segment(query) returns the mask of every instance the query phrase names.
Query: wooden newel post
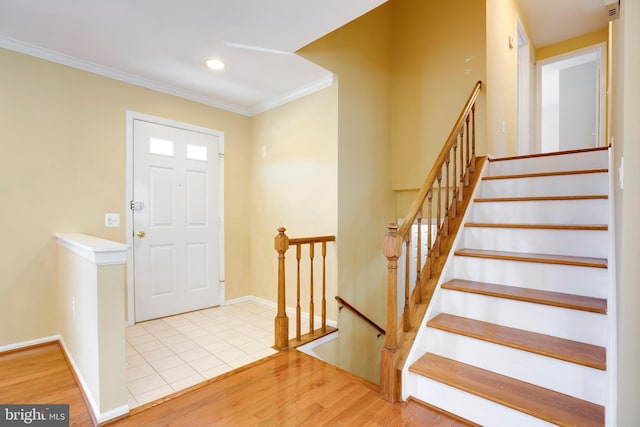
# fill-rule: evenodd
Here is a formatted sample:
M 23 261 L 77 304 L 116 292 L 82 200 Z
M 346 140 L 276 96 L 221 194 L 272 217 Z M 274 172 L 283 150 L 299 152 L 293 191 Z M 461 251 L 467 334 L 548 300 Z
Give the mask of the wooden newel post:
M 396 352 L 399 347 L 397 325 L 398 316 L 397 307 L 397 277 L 398 259 L 400 255 L 401 245 L 397 232 L 398 228 L 398 224 L 388 224 L 388 232 L 383 241 L 383 254 L 388 259 L 387 292 L 387 301 L 385 345 L 382 351 L 381 356 L 380 389 L 382 399 L 395 403 L 399 396 L 399 385 L 400 377 L 398 376 L 396 364 Z
M 274 243 L 275 249 L 278 253 L 278 300 L 277 315 L 275 318 L 275 341 L 274 348 L 278 350 L 287 349 L 289 340 L 288 335 L 289 330 L 288 319 L 286 312 L 286 305 L 285 296 L 286 292 L 285 285 L 285 253 L 288 249 L 289 245 L 289 240 L 285 233 L 286 227 L 278 227 L 278 234 L 274 239 Z

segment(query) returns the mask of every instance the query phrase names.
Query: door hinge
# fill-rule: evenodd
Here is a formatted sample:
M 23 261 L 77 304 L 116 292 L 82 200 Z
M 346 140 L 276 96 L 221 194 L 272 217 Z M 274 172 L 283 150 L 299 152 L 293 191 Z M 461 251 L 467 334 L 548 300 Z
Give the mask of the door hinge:
M 134 200 L 130 201 L 130 208 L 132 211 L 141 210 L 143 209 L 144 205 L 144 203 L 140 201 L 132 201 Z

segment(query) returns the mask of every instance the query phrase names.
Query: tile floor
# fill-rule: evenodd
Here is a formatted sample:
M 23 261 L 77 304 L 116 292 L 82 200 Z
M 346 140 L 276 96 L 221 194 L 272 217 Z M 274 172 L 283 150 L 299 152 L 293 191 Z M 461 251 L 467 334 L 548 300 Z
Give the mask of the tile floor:
M 139 323 L 126 329 L 126 352 L 128 400 L 130 408 L 136 407 L 217 376 L 275 353 L 272 348 L 274 336 L 273 327 L 276 310 L 271 306 L 251 301 L 237 303 Z

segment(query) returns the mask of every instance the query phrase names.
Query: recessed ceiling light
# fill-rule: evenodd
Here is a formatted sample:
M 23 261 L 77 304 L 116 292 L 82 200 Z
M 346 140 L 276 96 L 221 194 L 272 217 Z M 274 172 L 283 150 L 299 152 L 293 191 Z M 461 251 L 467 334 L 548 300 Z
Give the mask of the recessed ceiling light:
M 213 70 L 220 71 L 218 70 L 223 70 L 225 67 L 225 63 L 222 61 L 218 59 L 208 59 L 206 62 L 207 67 Z

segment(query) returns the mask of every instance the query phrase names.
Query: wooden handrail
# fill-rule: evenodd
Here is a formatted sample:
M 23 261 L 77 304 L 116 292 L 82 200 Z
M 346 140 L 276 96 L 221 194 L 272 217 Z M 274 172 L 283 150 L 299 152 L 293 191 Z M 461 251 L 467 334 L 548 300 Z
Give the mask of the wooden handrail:
M 453 226 L 459 226 L 458 220 L 468 201 L 470 183 L 476 179 L 476 128 L 475 117 L 476 101 L 482 87 L 482 81 L 477 81 L 440 152 L 425 179 L 401 224 L 389 224 L 383 243 L 383 253 L 387 259 L 387 300 L 385 345 L 381 355 L 380 392 L 384 399 L 394 402 L 400 399 L 401 377 L 399 373 L 402 355 L 398 351 L 401 347 L 405 348 L 405 338 L 414 337 L 416 328 L 429 303 L 435 287 L 435 281 L 430 279 L 435 275 L 434 267 L 441 256 L 443 239 L 450 243 L 449 236 Z M 398 269 L 404 273 L 404 281 L 398 284 Z M 403 306 L 399 311 L 398 295 L 404 295 Z M 422 241 L 423 227 L 426 228 L 426 245 Z M 412 244 L 413 231 L 416 227 L 416 245 Z M 416 250 L 414 262 L 411 252 L 412 247 Z M 422 246 L 426 246 L 426 254 L 422 253 Z M 415 281 L 411 282 L 411 274 L 415 274 Z M 426 218 L 426 227 L 422 223 Z
M 336 296 L 335 299 L 341 304 L 353 312 L 359 317 L 368 323 L 378 331 L 378 336 L 385 334 L 385 330 L 368 317 L 362 313 L 345 300 L 339 296 Z
M 280 227 L 274 241 L 275 249 L 278 253 L 278 311 L 275 319 L 274 342 L 274 348 L 282 351 L 291 345 L 298 346 L 336 330 L 327 326 L 326 313 L 326 246 L 328 242 L 332 242 L 336 240 L 335 236 L 324 236 L 297 238 L 289 239 L 285 233 L 286 228 Z M 296 291 L 296 336 L 294 340 L 289 340 L 288 318 L 286 308 L 285 254 L 291 245 L 296 247 L 297 272 Z M 301 332 L 301 305 L 300 301 L 301 291 L 300 265 L 301 261 L 301 249 L 303 245 L 309 245 L 309 260 L 310 264 L 309 287 L 309 333 L 302 337 Z M 315 307 L 314 300 L 314 269 L 315 243 L 321 244 L 322 266 L 321 325 L 319 329 L 314 328 Z
M 445 159 L 449 157 L 453 145 L 457 142 L 459 133 L 462 126 L 472 109 L 475 110 L 475 102 L 482 86 L 482 82 L 478 81 L 475 86 L 464 107 L 454 125 L 431 170 L 425 179 L 404 220 L 398 232 L 400 236 L 406 235 L 409 229 L 415 220 L 435 182 L 443 164 L 445 163 Z M 473 149 L 473 158 L 475 161 L 475 143 Z
M 335 236 L 320 236 L 316 237 L 293 238 L 289 239 L 289 245 L 294 245 L 314 243 L 328 242 L 332 242 L 336 240 Z

